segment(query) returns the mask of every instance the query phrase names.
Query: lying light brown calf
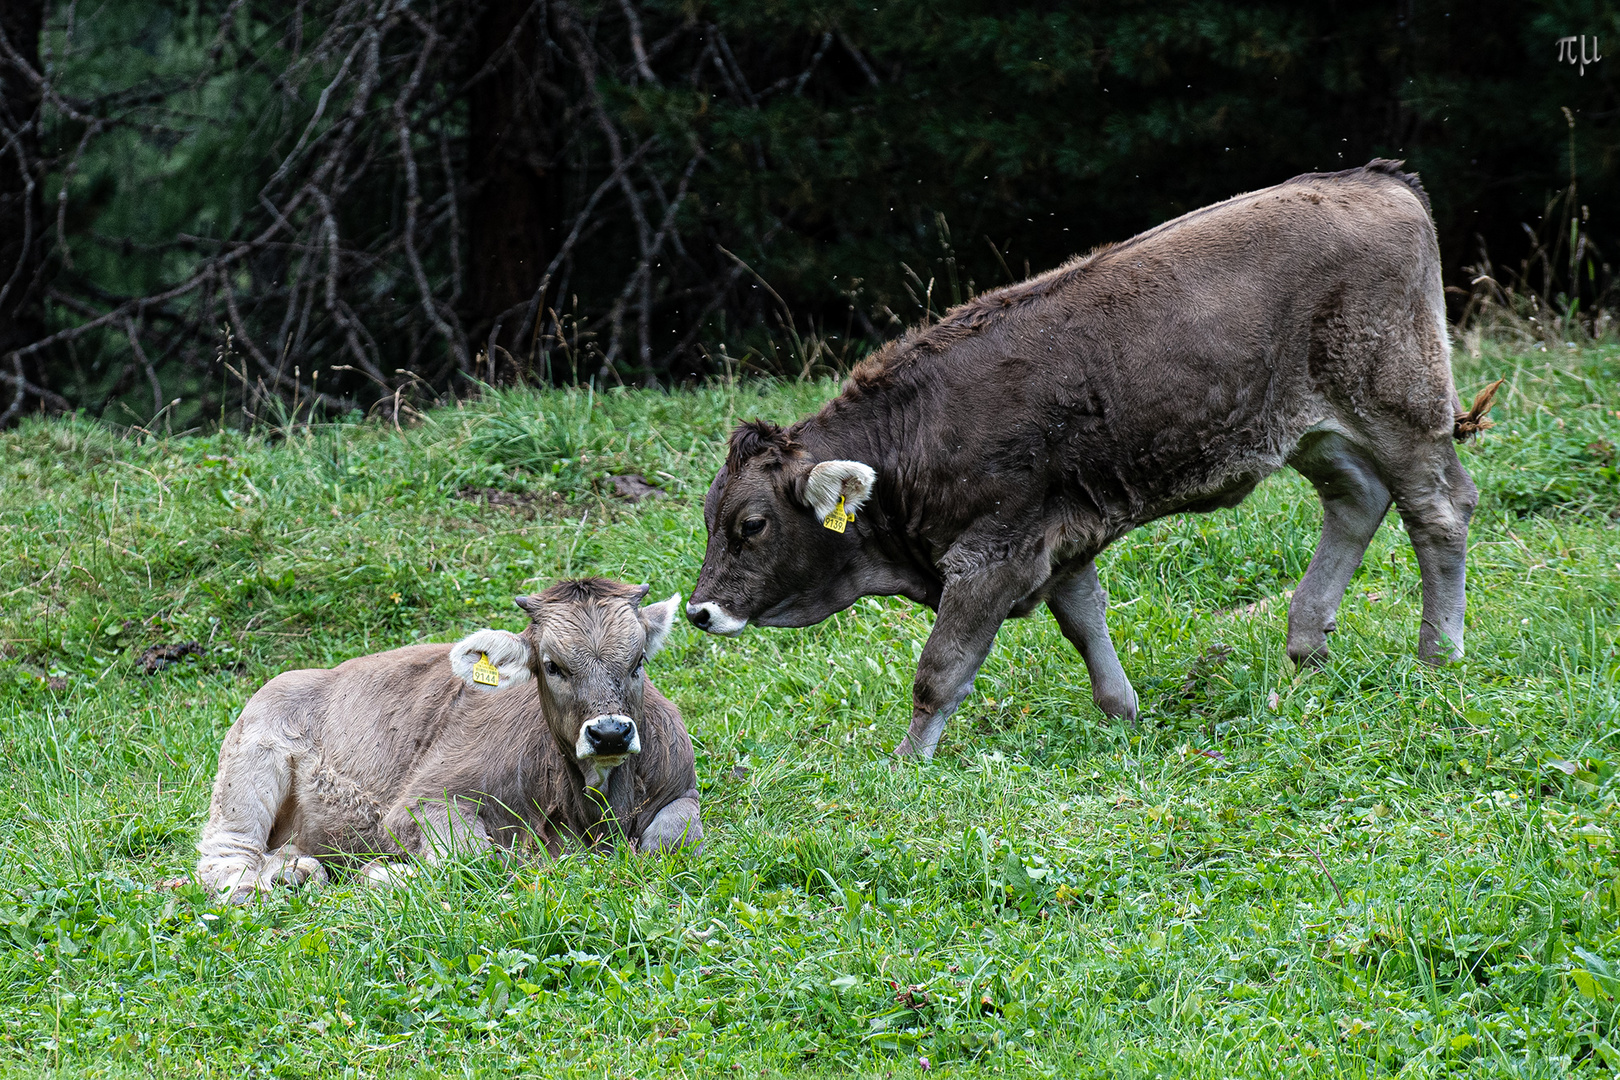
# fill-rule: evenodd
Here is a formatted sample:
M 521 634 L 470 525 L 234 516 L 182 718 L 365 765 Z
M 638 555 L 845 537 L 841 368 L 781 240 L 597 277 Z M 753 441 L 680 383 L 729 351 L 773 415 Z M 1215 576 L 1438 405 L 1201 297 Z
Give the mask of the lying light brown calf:
M 481 629 L 458 643 L 411 646 L 348 661 L 336 667 L 279 674 L 254 695 L 225 737 L 196 875 L 204 885 L 239 900 L 281 884 L 324 883 L 326 860 L 369 857 L 359 871 L 372 882 L 390 880 L 389 854 L 436 860 L 453 851 L 511 848 L 532 837 L 555 855 L 569 839 L 608 849 L 622 836 L 639 852 L 702 844 L 692 745 L 676 707 L 656 691 L 643 669 L 670 629 L 680 597 L 641 608 L 649 588 L 595 578 L 564 582 L 516 602 L 532 619 L 523 634 Z

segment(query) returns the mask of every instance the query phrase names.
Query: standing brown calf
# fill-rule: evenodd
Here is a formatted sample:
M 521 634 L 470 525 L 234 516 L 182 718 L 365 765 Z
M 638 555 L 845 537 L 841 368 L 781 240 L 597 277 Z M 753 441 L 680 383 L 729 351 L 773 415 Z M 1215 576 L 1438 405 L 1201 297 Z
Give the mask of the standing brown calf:
M 1436 239 L 1423 188 L 1395 162 L 1375 161 L 1360 169 L 1307 175 L 1205 208 L 1017 285 L 986 293 L 887 346 L 857 367 L 838 398 L 786 430 L 761 422 L 740 425 L 705 503 L 708 549 L 687 613 L 700 629 L 733 635 L 749 624 L 805 627 L 869 595 L 904 595 L 939 612 L 916 672 L 913 719 L 899 753 L 931 756 L 949 717 L 966 695 L 1002 621 L 1047 605 L 1088 666 L 1095 702 L 1109 715 L 1134 718 L 1138 701 L 1110 643 L 1094 558 L 1124 532 L 1170 513 L 1233 507 L 1272 471 L 1290 464 L 1315 484 L 1326 515 L 1321 540 L 1289 611 L 1288 652 L 1298 663 L 1320 660 L 1349 580 L 1393 500 L 1406 525 L 1423 577 L 1419 654 L 1438 661 L 1462 655 L 1466 536 L 1477 495 L 1452 442 L 1476 425 L 1486 400 L 1461 419 L 1452 380 Z
M 702 843 L 693 749 L 677 708 L 656 691 L 643 670 L 671 627 L 680 596 L 642 608 L 648 589 L 595 578 L 564 582 L 516 602 L 531 618 L 522 634 L 483 629 L 455 644 L 416 645 L 351 660 L 332 669 L 291 671 L 275 677 L 251 698 L 225 738 L 196 875 L 205 885 L 238 899 L 283 884 L 325 881 L 327 858 L 399 854 L 435 860 L 450 852 L 512 847 L 531 837 L 556 854 L 568 839 L 610 848 L 621 836 L 641 852 Z M 360 870 L 367 879 L 386 883 L 394 871 L 379 857 Z

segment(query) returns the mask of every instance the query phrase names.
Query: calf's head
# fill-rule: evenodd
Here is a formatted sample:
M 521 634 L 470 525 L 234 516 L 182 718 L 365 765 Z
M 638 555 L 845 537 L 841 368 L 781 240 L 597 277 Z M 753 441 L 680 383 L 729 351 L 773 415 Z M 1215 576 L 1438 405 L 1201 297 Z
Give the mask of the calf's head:
M 740 633 L 748 624 L 787 627 L 809 626 L 848 606 L 861 595 L 846 569 L 859 546 L 849 522 L 871 496 L 876 473 L 863 462 L 845 460 L 815 461 L 778 427 L 759 421 L 741 424 L 733 435 L 727 462 L 709 489 L 704 505 L 708 539 L 700 577 L 686 612 L 698 628 L 727 636 Z
M 641 606 L 650 587 L 595 578 L 558 583 L 538 595 L 515 598 L 531 621 L 522 634 L 485 630 L 470 636 L 452 649 L 451 665 L 470 685 L 499 691 L 533 677 L 537 681 L 546 720 L 561 750 L 579 762 L 588 786 L 602 787 L 614 768 L 642 749 L 646 660 L 661 647 L 680 604 L 679 594 L 659 603 Z M 476 669 L 480 661 L 487 664 L 481 683 Z

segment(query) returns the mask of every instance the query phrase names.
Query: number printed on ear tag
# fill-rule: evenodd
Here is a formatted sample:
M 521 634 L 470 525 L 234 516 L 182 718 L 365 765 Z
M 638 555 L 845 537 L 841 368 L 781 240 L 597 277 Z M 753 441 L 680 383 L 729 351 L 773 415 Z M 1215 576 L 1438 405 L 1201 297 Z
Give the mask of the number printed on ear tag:
M 840 496 L 836 507 L 823 521 L 824 528 L 840 533 L 844 532 L 847 524 L 855 520 L 854 514 L 846 512 L 844 498 Z
M 474 683 L 491 686 L 498 686 L 500 681 L 499 669 L 489 661 L 487 653 L 480 652 L 480 659 L 474 666 L 472 670 Z

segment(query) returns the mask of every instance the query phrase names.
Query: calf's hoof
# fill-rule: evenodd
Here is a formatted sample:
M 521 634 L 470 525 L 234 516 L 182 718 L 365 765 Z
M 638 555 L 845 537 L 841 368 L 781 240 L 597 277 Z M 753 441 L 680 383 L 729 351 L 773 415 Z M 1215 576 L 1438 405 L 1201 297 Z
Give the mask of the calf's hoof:
M 378 858 L 367 863 L 359 870 L 357 875 L 360 881 L 369 886 L 380 888 L 389 888 L 399 885 L 418 874 L 417 868 L 407 863 L 403 863 L 388 859 Z
M 1287 645 L 1287 653 L 1296 666 L 1302 669 L 1323 667 L 1329 659 L 1328 636 L 1336 631 L 1336 620 L 1331 619 L 1320 629 L 1308 625 L 1308 620 L 1296 621 L 1291 611 Z
M 1460 647 L 1455 648 L 1444 644 L 1429 650 L 1420 651 L 1419 657 L 1424 663 L 1436 667 L 1442 667 L 1459 662 L 1463 659 L 1464 653 Z
M 309 885 L 320 887 L 328 882 L 327 872 L 319 860 L 288 844 L 278 851 L 268 855 L 264 866 L 258 875 L 259 886 L 266 891 L 276 886 L 283 886 L 296 889 Z
M 1324 634 L 1290 637 L 1287 647 L 1287 654 L 1299 669 L 1313 669 L 1325 666 L 1331 654 Z
M 1129 724 L 1135 724 L 1138 715 L 1139 705 L 1137 696 L 1132 688 L 1126 687 L 1123 692 L 1094 692 L 1093 701 L 1103 714 L 1113 719 L 1121 720 Z
M 1429 664 L 1437 667 L 1460 661 L 1464 654 L 1460 630 L 1454 639 L 1448 635 L 1441 633 L 1426 621 L 1420 628 L 1419 655 L 1420 659 Z
M 260 875 L 263 865 L 256 860 L 245 857 L 225 858 L 205 858 L 199 864 L 196 875 L 197 882 L 212 894 L 216 902 L 240 905 L 249 902 L 269 887 L 260 883 Z
M 914 716 L 907 733 L 895 751 L 897 758 L 914 758 L 925 761 L 932 758 L 944 732 L 946 718 L 938 715 Z
M 318 859 L 289 844 L 276 851 L 267 853 L 257 871 L 245 870 L 226 878 L 215 878 L 210 883 L 226 902 L 237 905 L 249 903 L 280 888 L 298 889 L 308 885 L 317 887 L 325 885 L 328 880 L 327 872 Z
M 921 746 L 915 745 L 909 733 L 900 743 L 895 752 L 896 759 L 913 759 L 921 761 L 929 761 L 934 755 L 934 746 Z

